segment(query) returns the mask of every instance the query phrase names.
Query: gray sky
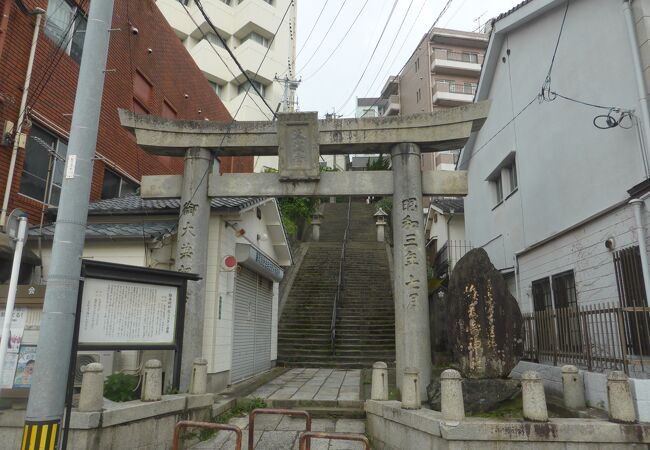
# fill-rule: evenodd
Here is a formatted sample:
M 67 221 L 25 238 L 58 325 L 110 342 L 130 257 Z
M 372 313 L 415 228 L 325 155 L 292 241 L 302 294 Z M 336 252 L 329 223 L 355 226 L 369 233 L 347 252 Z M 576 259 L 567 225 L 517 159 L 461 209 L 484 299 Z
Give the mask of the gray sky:
M 366 7 L 361 10 L 366 0 L 298 0 L 297 47 L 297 77 L 303 80 L 297 92 L 300 111 L 318 111 L 321 116 L 335 109 L 337 113 L 349 117 L 353 116 L 357 97 L 370 97 L 377 96 L 388 76 L 398 73 L 448 0 L 368 0 Z M 481 26 L 490 18 L 508 10 L 522 0 L 452 0 L 451 5 L 439 22 L 437 26 L 475 32 L 479 24 L 479 16 Z M 379 45 L 358 87 L 354 89 L 371 55 L 395 1 L 397 5 Z M 359 18 L 332 57 L 325 65 L 321 66 L 339 43 L 359 12 Z M 310 38 L 306 39 L 315 23 L 317 16 L 327 1 L 326 6 Z M 327 31 L 341 7 L 341 12 L 327 35 Z

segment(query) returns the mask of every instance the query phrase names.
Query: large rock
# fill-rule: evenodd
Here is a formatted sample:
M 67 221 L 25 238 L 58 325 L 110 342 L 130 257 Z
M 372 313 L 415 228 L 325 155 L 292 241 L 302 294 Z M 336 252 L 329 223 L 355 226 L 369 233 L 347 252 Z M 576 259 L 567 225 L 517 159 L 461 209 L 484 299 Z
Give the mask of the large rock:
M 485 378 L 506 378 L 519 361 L 523 353 L 523 321 L 520 309 L 514 297 L 510 293 L 502 276 L 491 263 L 485 250 L 480 248 L 472 250 L 462 257 L 453 270 L 449 285 L 448 316 L 449 339 L 454 361 L 464 378 L 480 379 Z
M 515 398 L 521 391 L 519 380 L 507 379 L 464 379 L 462 383 L 463 397 L 465 412 L 470 415 L 496 410 L 502 402 Z M 427 395 L 430 407 L 434 410 L 441 411 L 441 387 L 440 378 L 434 378 L 431 383 L 427 388 Z

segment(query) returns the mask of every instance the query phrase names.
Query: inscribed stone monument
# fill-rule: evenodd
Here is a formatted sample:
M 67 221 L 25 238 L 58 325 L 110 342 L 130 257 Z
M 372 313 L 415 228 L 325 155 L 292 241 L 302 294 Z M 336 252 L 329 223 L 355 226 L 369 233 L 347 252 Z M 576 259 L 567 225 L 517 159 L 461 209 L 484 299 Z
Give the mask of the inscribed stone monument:
M 471 250 L 458 262 L 451 276 L 449 290 L 448 321 L 450 344 L 454 360 L 464 378 L 473 379 L 496 378 L 506 378 L 519 361 L 523 353 L 523 320 L 517 301 L 510 293 L 504 279 L 491 263 L 485 250 L 480 248 Z

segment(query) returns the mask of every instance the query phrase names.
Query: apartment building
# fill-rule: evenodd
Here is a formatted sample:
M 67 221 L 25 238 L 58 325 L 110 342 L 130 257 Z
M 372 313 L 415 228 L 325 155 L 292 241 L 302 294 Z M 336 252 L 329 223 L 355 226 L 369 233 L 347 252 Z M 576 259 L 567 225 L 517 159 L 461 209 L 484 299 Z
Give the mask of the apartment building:
M 382 115 L 406 115 L 425 112 L 431 112 L 438 108 L 453 107 L 471 103 L 474 98 L 489 37 L 487 34 L 461 31 L 441 28 L 432 28 L 424 36 L 399 74 L 388 79 L 382 90 L 380 108 Z M 424 154 L 422 158 L 422 170 L 454 170 L 457 161 L 458 151 Z
M 193 0 L 157 0 L 157 5 L 171 26 L 232 116 L 239 121 L 271 120 L 274 116 L 265 102 L 274 110 L 293 111 L 296 84 L 289 81 L 295 78 L 296 32 L 296 6 L 290 6 L 291 0 L 202 0 L 202 4 L 208 17 L 217 29 L 219 36 L 215 34 Z M 255 171 L 260 172 L 270 168 L 277 168 L 277 157 L 257 157 L 255 161 Z M 248 81 L 224 47 L 223 42 L 230 48 L 258 91 L 252 89 Z

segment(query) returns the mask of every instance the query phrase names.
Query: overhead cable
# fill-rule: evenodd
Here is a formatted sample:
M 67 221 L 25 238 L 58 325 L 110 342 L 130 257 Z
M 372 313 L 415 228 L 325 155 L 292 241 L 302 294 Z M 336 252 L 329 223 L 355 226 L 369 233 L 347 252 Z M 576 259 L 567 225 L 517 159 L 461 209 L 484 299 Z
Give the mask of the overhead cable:
M 299 50 L 296 57 L 298 57 L 304 49 L 306 47 L 307 43 L 312 35 L 321 17 L 321 16 L 327 5 L 329 0 L 326 0 L 317 17 L 307 37 L 303 43 L 303 44 Z
M 320 48 L 325 41 L 342 10 L 347 2 L 347 0 L 344 0 L 336 14 L 322 38 L 318 45 L 311 55 L 305 63 L 302 68 L 303 71 L 305 68 L 318 52 Z
M 354 87 L 349 95 L 343 103 L 337 110 L 342 110 L 354 94 L 356 90 L 360 84 L 375 54 L 382 39 L 395 10 L 398 0 L 394 0 L 394 2 L 387 19 L 383 27 L 382 31 L 370 57 L 362 73 Z

